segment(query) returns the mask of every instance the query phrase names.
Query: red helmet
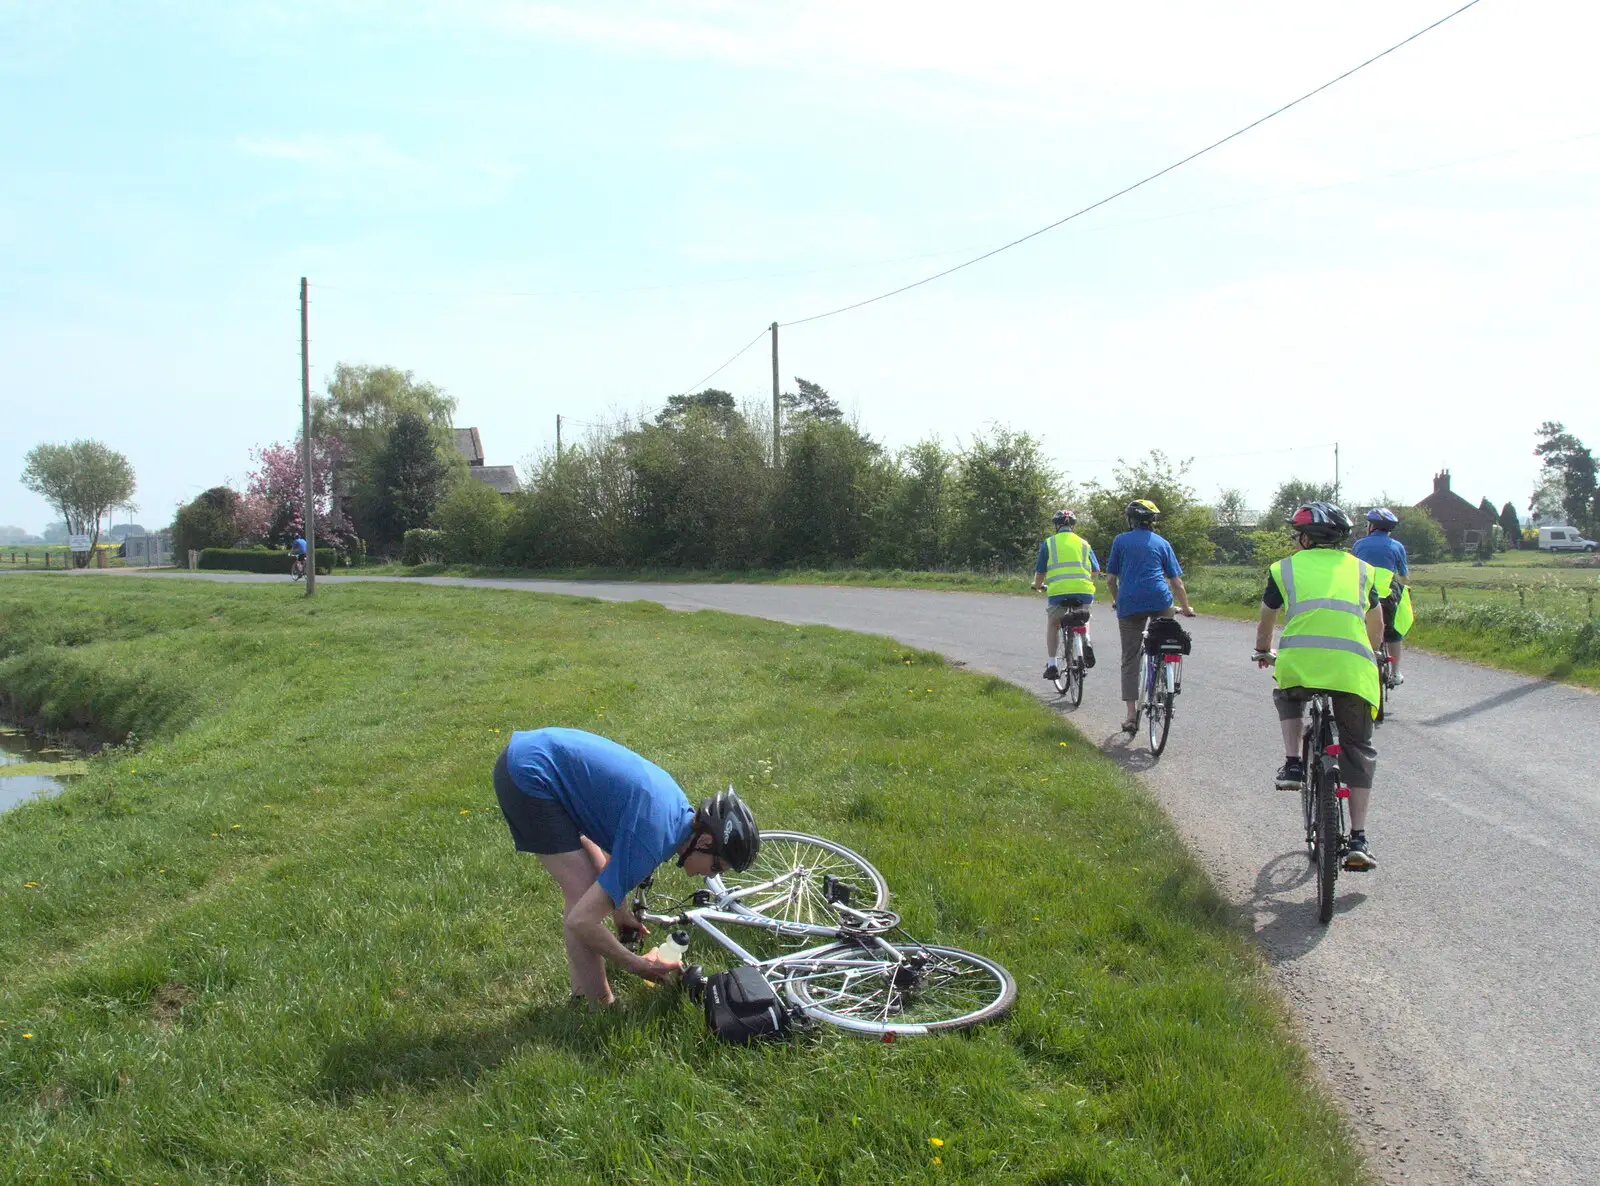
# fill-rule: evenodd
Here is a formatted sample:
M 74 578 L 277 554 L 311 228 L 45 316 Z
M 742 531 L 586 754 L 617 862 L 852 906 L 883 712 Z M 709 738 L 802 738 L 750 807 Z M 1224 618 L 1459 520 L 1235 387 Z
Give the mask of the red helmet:
M 1328 545 L 1340 543 L 1351 534 L 1352 521 L 1344 510 L 1327 501 L 1313 501 L 1301 506 L 1293 512 L 1288 521 L 1293 533 L 1306 535 L 1314 544 Z

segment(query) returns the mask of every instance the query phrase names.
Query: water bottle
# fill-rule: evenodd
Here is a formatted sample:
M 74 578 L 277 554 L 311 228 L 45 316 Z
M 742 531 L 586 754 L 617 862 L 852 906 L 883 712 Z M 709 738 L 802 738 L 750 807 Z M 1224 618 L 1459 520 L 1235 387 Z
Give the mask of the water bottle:
M 690 938 L 687 931 L 678 930 L 669 933 L 667 940 L 651 950 L 648 954 L 669 961 L 681 961 L 688 948 Z M 643 981 L 646 988 L 654 989 L 658 982 L 650 980 Z

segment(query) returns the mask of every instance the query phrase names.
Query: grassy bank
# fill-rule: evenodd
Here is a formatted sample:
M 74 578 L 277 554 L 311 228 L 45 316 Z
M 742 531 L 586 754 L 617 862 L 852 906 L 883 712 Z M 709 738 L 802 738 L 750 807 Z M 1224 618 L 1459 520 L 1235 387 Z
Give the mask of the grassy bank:
M 103 712 L 137 724 L 143 748 L 102 756 L 65 796 L 0 816 L 0 1100 L 0 1180 L 158 1182 L 913 1182 L 941 1180 L 1109 1183 L 1357 1181 L 1361 1171 L 1242 940 L 1161 816 L 1128 779 L 1023 692 L 881 640 L 718 615 L 478 590 L 334 585 L 308 604 L 297 587 L 64 581 L 36 576 L 0 583 L 0 686 L 40 712 Z M 969 1035 L 881 1045 L 829 1034 L 787 1048 L 719 1048 L 680 995 L 620 982 L 621 1009 L 597 1016 L 568 1007 L 554 886 L 511 847 L 487 782 L 490 762 L 512 728 L 558 723 L 600 730 L 660 760 L 695 794 L 734 781 L 769 824 L 814 830 L 854 845 L 881 866 L 913 931 L 997 956 L 1018 976 L 1021 1000 L 1010 1018 Z M 108 673 L 94 699 L 72 687 L 92 671 Z

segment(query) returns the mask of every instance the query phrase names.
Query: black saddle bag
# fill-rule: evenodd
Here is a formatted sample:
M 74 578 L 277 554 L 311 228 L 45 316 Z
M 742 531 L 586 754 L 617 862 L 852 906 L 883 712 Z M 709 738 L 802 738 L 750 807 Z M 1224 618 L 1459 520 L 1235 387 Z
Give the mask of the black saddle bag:
M 707 1023 L 722 1041 L 743 1045 L 758 1039 L 785 1037 L 789 1028 L 789 1012 L 759 970 L 753 967 L 744 966 L 714 974 L 707 980 L 703 1000 Z
M 1190 654 L 1192 637 L 1174 618 L 1152 618 L 1149 623 L 1146 647 L 1151 654 Z

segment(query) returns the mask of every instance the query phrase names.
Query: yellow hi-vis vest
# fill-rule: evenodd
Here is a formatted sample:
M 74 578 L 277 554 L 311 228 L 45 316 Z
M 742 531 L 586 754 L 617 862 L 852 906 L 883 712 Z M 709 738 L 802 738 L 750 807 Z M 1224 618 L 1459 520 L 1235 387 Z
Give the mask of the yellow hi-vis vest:
M 1370 592 L 1374 588 L 1375 569 L 1347 552 L 1325 548 L 1304 550 L 1271 565 L 1271 573 L 1283 597 L 1284 628 L 1278 647 L 1275 677 L 1280 688 L 1300 687 L 1350 693 L 1364 698 L 1376 710 L 1380 694 L 1376 661 L 1367 636 L 1364 620 Z
M 1071 531 L 1056 533 L 1047 540 L 1046 594 L 1051 597 L 1070 594 L 1093 594 L 1095 590 L 1090 563 L 1091 549 L 1088 543 Z
M 1409 631 L 1414 622 L 1414 618 L 1409 585 L 1402 586 L 1400 597 L 1396 605 L 1392 623 L 1394 631 L 1404 637 Z M 1392 570 L 1374 565 L 1375 585 L 1380 598 L 1387 599 L 1390 595 L 1395 574 Z

